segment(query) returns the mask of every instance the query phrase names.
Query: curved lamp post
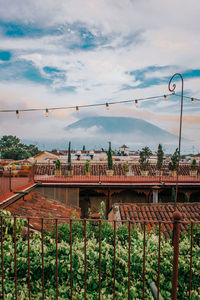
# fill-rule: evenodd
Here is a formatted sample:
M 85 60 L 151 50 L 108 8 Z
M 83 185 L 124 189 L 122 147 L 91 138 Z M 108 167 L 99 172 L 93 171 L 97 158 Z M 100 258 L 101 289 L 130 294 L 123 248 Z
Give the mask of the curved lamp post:
M 182 121 L 183 103 L 183 78 L 181 74 L 179 73 L 175 73 L 171 78 L 168 85 L 168 88 L 170 92 L 175 92 L 176 86 L 176 84 L 172 84 L 172 79 L 173 81 L 174 77 L 180 77 L 182 83 L 181 94 L 181 100 L 180 117 L 179 135 L 178 153 L 178 162 L 177 167 L 176 184 L 176 190 L 175 205 L 177 204 L 178 192 L 178 179 L 179 167 L 180 157 L 181 145 L 182 127 Z
M 173 215 L 174 220 L 173 239 L 174 252 L 173 257 L 173 268 L 172 285 L 171 300 L 176 300 L 177 298 L 177 294 L 178 274 L 178 267 L 179 247 L 180 227 L 180 222 L 182 218 L 182 216 L 180 212 L 176 210 Z M 168 88 L 170 92 L 175 92 L 176 86 L 175 84 L 170 85 L 172 81 L 176 76 L 181 78 L 182 85 L 181 94 L 181 98 L 180 119 L 179 136 L 178 153 L 177 174 L 176 177 L 176 192 L 175 205 L 175 209 L 177 208 L 178 188 L 178 177 L 180 158 L 181 144 L 182 126 L 182 122 L 183 102 L 183 78 L 181 74 L 179 73 L 175 73 L 171 78 L 169 82 Z

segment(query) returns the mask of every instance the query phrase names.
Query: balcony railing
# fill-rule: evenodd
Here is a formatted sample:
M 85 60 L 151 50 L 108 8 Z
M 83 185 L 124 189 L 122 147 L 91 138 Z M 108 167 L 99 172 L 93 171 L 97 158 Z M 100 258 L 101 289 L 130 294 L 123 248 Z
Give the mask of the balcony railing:
M 157 222 L 150 230 L 146 220 L 141 221 L 136 224 L 131 221 L 113 221 L 84 219 L 50 218 L 16 217 L 0 215 L 1 237 L 0 241 L 1 253 L 1 282 L 0 295 L 1 299 L 149 299 L 149 284 L 154 281 L 157 287 L 157 299 L 159 299 L 159 292 L 166 299 L 183 299 L 197 299 L 199 290 L 198 256 L 199 252 L 199 238 L 197 230 L 199 226 L 198 222 L 189 224 L 188 232 L 183 232 L 180 236 L 180 226 L 185 222 L 174 217 L 174 222 Z M 162 225 L 167 223 L 173 228 L 173 238 L 166 238 L 162 229 Z M 40 225 L 40 231 L 34 231 L 31 225 L 36 222 Z
M 71 171 L 68 171 L 68 166 L 63 164 L 59 170 L 56 170 L 54 165 L 46 164 L 35 164 L 34 178 L 36 181 L 47 182 L 77 182 L 106 183 L 113 183 L 111 182 L 120 183 L 161 183 L 159 182 L 167 183 L 171 183 L 176 182 L 176 171 L 170 171 L 167 165 L 164 165 L 162 169 L 158 170 L 155 165 L 149 165 L 147 169 L 144 171 L 139 164 L 133 164 L 129 166 L 129 172 L 125 172 L 123 165 L 115 164 L 113 168 L 113 176 L 108 176 L 107 172 L 108 168 L 106 164 L 91 164 L 90 168 L 90 172 L 86 172 L 84 165 L 79 165 L 77 164 L 73 166 Z M 198 166 L 195 170 L 191 170 L 189 165 L 180 165 L 178 177 L 179 177 L 179 182 L 186 183 L 200 183 L 200 167 Z

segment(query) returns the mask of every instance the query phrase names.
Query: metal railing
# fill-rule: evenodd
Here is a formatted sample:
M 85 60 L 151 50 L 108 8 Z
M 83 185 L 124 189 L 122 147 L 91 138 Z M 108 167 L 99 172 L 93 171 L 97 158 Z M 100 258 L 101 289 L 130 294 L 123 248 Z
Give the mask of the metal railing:
M 161 183 L 159 182 L 168 183 L 175 183 L 177 179 L 176 175 L 176 171 L 170 171 L 167 165 L 164 165 L 162 169 L 158 170 L 155 165 L 149 165 L 147 170 L 144 171 L 139 164 L 133 164 L 129 166 L 129 172 L 125 172 L 124 166 L 120 164 L 115 164 L 113 168 L 113 172 L 112 176 L 109 176 L 108 169 L 106 164 L 91 164 L 90 168 L 90 172 L 86 172 L 83 164 L 78 165 L 78 164 L 72 166 L 72 170 L 68 172 L 68 166 L 63 164 L 59 170 L 56 170 L 54 165 L 46 164 L 37 164 L 34 168 L 34 178 L 36 181 L 47 182 L 77 182 L 110 183 L 114 182 L 125 183 Z M 179 182 L 186 183 L 200 183 L 200 168 L 199 165 L 193 173 L 189 165 L 180 165 L 179 170 Z
M 179 215 L 174 214 L 174 222 L 155 222 L 154 232 L 150 231 L 145 220 L 135 223 L 131 221 L 115 221 L 87 219 L 49 218 L 23 217 L 25 221 L 20 231 L 21 218 L 1 215 L 0 219 L 1 237 L 1 299 L 7 299 L 10 295 L 12 299 L 48 299 L 52 298 L 60 299 L 148 299 L 149 289 L 147 282 L 155 280 L 157 289 L 157 300 L 162 293 L 165 299 L 177 299 L 177 292 L 180 299 L 197 299 L 194 294 L 200 290 L 197 271 L 198 265 L 197 258 L 199 247 L 194 230 L 194 226 L 200 226 L 199 222 L 191 223 L 189 234 L 190 245 L 184 246 L 179 242 L 186 234 L 180 235 L 180 226 L 182 222 Z M 164 237 L 162 227 L 164 223 L 170 224 L 173 229 L 173 241 Z M 41 232 L 32 233 L 31 225 L 33 221 L 40 223 Z M 185 260 L 183 267 L 178 264 L 181 255 L 181 261 Z M 171 256 L 166 257 L 166 253 Z M 178 277 L 179 265 L 180 271 Z
M 0 197 L 7 193 L 19 188 L 25 186 L 34 180 L 34 167 L 29 167 L 29 170 L 24 171 L 22 170 L 17 171 L 9 169 L 1 174 L 0 181 Z

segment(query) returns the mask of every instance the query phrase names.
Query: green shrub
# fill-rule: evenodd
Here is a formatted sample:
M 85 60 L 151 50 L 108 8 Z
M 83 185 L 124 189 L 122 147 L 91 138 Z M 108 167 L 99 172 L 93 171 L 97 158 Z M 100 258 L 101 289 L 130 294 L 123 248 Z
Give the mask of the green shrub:
M 114 244 L 114 233 L 112 224 L 102 221 L 101 230 L 101 299 L 113 299 Z M 98 299 L 99 257 L 99 226 L 94 222 L 92 223 L 86 222 L 86 248 L 87 254 L 86 258 L 87 266 L 86 264 L 87 299 Z M 84 299 L 84 264 L 85 256 L 84 252 L 85 242 L 84 221 L 72 220 L 73 231 L 72 238 L 72 255 L 73 299 Z M 127 224 L 116 228 L 116 276 L 115 280 L 116 286 L 116 299 L 128 299 L 128 270 L 129 228 Z M 58 224 L 58 279 L 59 299 L 70 299 L 70 224 Z M 144 236 L 139 226 L 131 229 L 131 252 L 130 261 L 131 299 L 142 299 L 143 250 Z M 4 275 L 5 299 L 12 299 L 15 290 L 14 273 L 14 266 L 13 219 L 9 219 L 3 218 L 3 233 Z M 56 246 L 55 225 L 50 232 L 46 231 L 44 238 L 44 277 L 45 299 L 55 299 L 56 295 Z M 23 226 L 27 226 L 27 221 L 20 219 L 16 219 L 16 226 L 17 242 L 16 247 L 17 261 L 18 295 L 19 300 L 28 299 L 28 253 L 27 240 L 24 241 L 21 234 L 21 230 Z M 40 231 L 31 235 L 30 242 L 31 297 L 33 299 L 42 299 L 42 267 L 41 244 L 42 237 Z M 145 299 L 153 299 L 149 294 L 148 286 L 148 282 L 153 281 L 157 282 L 158 259 L 158 236 L 147 228 L 146 232 L 145 295 Z M 164 299 L 170 299 L 171 295 L 172 261 L 173 259 L 173 248 L 171 244 L 171 239 L 167 239 L 162 236 L 161 243 L 160 286 L 161 293 Z M 190 262 L 190 239 L 186 234 L 181 236 L 180 247 L 179 266 L 178 299 L 188 299 L 189 274 Z M 199 225 L 194 231 L 193 256 L 192 283 L 191 299 L 198 299 L 200 274 L 199 255 L 200 248 L 196 239 L 199 239 Z

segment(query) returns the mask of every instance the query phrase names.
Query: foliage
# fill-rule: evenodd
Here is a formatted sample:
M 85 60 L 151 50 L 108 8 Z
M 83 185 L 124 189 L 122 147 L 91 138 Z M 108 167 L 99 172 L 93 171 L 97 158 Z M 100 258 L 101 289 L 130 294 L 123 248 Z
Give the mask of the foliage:
M 86 172 L 90 172 L 90 160 L 86 160 L 85 165 L 85 170 Z
M 169 170 L 174 171 L 177 169 L 178 165 L 178 149 L 177 147 L 174 153 L 171 157 L 171 160 L 168 166 Z
M 71 161 L 71 141 L 69 141 L 68 150 L 68 170 L 71 171 L 72 170 Z
M 101 228 L 101 299 L 105 300 L 109 299 L 113 299 L 114 243 L 114 233 L 113 226 L 107 222 L 102 221 Z M 72 222 L 72 268 L 73 290 L 73 299 L 79 300 L 84 299 L 84 266 L 85 258 L 84 254 L 85 238 L 84 226 L 85 220 L 81 221 L 74 219 Z M 98 299 L 99 259 L 99 227 L 94 223 L 86 222 L 86 271 L 87 299 L 91 300 Z M 116 300 L 128 299 L 128 266 L 129 232 L 128 225 L 118 226 L 116 232 L 116 264 L 115 268 Z M 59 299 L 70 299 L 70 224 L 64 224 L 58 223 L 58 242 L 57 246 L 58 254 L 58 283 Z M 130 267 L 130 287 L 131 299 L 142 299 L 143 250 L 144 236 L 143 232 L 137 227 L 132 227 L 130 237 L 131 244 Z M 14 219 L 4 218 L 3 223 L 4 282 L 5 294 L 5 299 L 13 299 L 13 294 L 15 290 L 15 282 L 13 279 L 15 275 L 14 252 L 15 254 L 14 241 Z M 16 219 L 16 228 L 17 286 L 18 298 L 22 300 L 28 299 L 28 241 L 23 239 L 21 232 L 24 226 L 28 226 L 26 220 L 20 219 Z M 51 232 L 46 231 L 44 235 L 44 277 L 45 299 L 56 299 L 56 246 L 55 225 Z M 42 266 L 41 245 L 42 237 L 40 232 L 34 232 L 30 238 L 30 260 L 31 294 L 31 299 L 42 299 Z M 145 287 L 145 299 L 152 299 L 147 288 L 149 281 L 157 281 L 158 259 L 158 235 L 151 231 L 146 226 L 146 243 L 145 278 L 146 282 Z M 162 296 L 166 299 L 171 299 L 171 287 L 173 251 L 171 240 L 166 238 L 162 235 L 161 242 L 160 289 Z M 178 290 L 178 298 L 183 300 L 188 299 L 189 269 L 190 267 L 190 237 L 186 234 L 181 236 L 180 244 Z M 199 283 L 200 276 L 199 253 L 200 249 L 199 244 L 199 226 L 194 228 L 192 275 L 192 282 L 191 299 L 197 299 L 200 292 Z
M 59 159 L 57 159 L 55 163 L 55 168 L 56 170 L 60 170 L 61 167 L 61 163 Z
M 196 159 L 193 159 L 190 166 L 190 169 L 195 171 L 197 168 L 197 164 Z
M 158 170 L 161 170 L 163 165 L 164 157 L 164 152 L 161 144 L 158 145 L 157 156 L 157 165 L 156 165 Z
M 125 172 L 129 172 L 129 165 L 127 164 L 124 165 L 124 170 Z
M 0 140 L 0 146 L 1 158 L 6 159 L 10 159 L 19 160 L 26 159 L 33 156 L 37 155 L 40 152 L 37 146 L 31 144 L 29 145 L 24 144 L 20 142 L 20 139 L 15 136 L 9 135 L 7 136 L 3 136 Z
M 146 147 L 142 148 L 142 149 L 139 154 L 140 156 L 139 162 L 141 166 L 141 169 L 145 171 L 145 169 L 146 171 L 149 165 L 149 161 L 150 157 L 152 154 L 151 149 L 150 151 L 149 147 Z
M 107 153 L 108 159 L 108 169 L 111 170 L 113 169 L 112 152 L 111 146 L 111 142 L 109 142 L 109 148 Z

